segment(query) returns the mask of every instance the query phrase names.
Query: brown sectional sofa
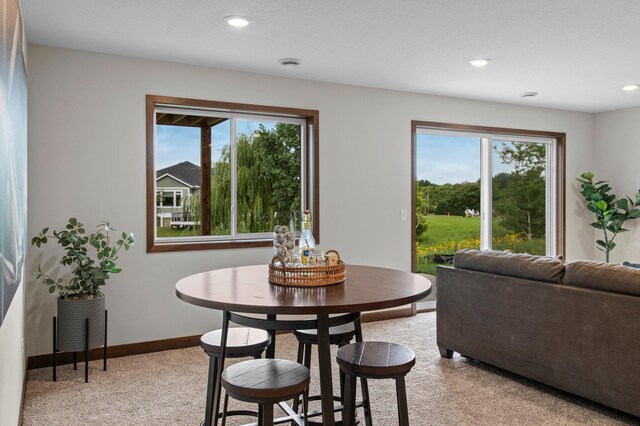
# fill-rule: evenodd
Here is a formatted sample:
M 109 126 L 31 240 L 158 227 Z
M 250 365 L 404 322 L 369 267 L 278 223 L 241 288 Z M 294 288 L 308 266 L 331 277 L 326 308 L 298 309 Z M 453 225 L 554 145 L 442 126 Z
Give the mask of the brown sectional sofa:
M 490 251 L 462 250 L 455 255 L 453 267 L 437 267 L 437 343 L 443 357 L 451 358 L 453 351 L 640 417 L 640 269 L 588 261 L 578 261 L 565 264 L 561 259 Z

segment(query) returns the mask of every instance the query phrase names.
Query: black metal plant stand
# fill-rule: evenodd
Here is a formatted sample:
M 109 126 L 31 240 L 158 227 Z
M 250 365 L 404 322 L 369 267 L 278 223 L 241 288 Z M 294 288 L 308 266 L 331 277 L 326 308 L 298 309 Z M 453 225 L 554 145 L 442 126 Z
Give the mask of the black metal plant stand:
M 57 381 L 57 367 L 56 356 L 58 352 L 64 352 L 57 349 L 57 317 L 53 316 L 53 348 L 52 355 L 53 377 L 53 382 Z M 85 318 L 85 346 L 84 350 L 85 372 L 85 383 L 88 383 L 89 341 L 89 318 Z M 107 322 L 108 311 L 105 309 L 105 330 L 103 352 L 103 371 L 107 371 L 107 328 L 108 320 Z M 73 360 L 74 370 L 77 370 L 77 352 L 73 352 Z

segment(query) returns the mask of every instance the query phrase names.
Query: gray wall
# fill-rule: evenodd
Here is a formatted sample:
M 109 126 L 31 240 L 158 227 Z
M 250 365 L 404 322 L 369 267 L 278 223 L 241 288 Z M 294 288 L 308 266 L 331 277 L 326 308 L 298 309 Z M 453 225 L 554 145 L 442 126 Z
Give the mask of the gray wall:
M 173 288 L 179 278 L 209 269 L 268 262 L 271 250 L 267 248 L 152 254 L 145 253 L 145 94 L 152 94 L 320 110 L 320 167 L 321 241 L 324 248 L 337 247 L 347 262 L 410 269 L 410 221 L 400 221 L 400 209 L 410 209 L 410 120 L 421 120 L 567 132 L 567 258 L 593 258 L 592 232 L 584 233 L 587 221 L 570 178 L 592 165 L 594 116 L 588 114 L 307 81 L 30 45 L 30 63 L 29 236 L 45 226 L 63 224 L 71 214 L 90 224 L 107 217 L 116 227 L 136 233 L 138 244 L 121 258 L 124 271 L 109 281 L 106 291 L 110 323 L 109 337 L 112 345 L 198 334 L 218 325 L 219 314 L 178 301 Z M 27 282 L 29 355 L 49 352 L 50 319 L 55 313 L 54 296 L 49 296 L 40 283 Z M 36 260 L 49 260 L 47 252 L 30 250 L 27 268 L 33 268 Z
M 613 188 L 612 192 L 620 197 L 637 193 L 640 188 L 640 108 L 627 109 L 597 114 L 595 118 L 594 171 L 598 180 L 609 180 Z M 620 234 L 616 239 L 617 246 L 611 253 L 611 262 L 618 263 L 627 260 L 636 263 L 640 263 L 640 219 L 626 223 L 630 232 Z M 604 254 L 596 250 L 596 259 L 604 262 Z M 598 239 L 602 239 L 603 232 L 596 230 L 595 235 Z

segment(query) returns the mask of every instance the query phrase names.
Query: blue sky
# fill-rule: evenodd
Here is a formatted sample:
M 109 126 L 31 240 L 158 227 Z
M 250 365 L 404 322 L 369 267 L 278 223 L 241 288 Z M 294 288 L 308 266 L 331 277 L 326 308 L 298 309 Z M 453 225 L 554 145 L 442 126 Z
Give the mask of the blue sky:
M 435 184 L 470 182 L 474 182 L 480 179 L 480 137 L 471 137 L 417 134 L 417 156 L 416 160 L 417 168 L 416 174 L 418 180 L 426 179 Z M 512 171 L 510 166 L 502 164 L 494 148 L 492 155 L 493 167 L 493 174 Z M 496 141 L 493 146 L 499 149 L 503 146 L 503 142 Z
M 480 177 L 480 139 L 476 137 L 469 137 L 417 134 L 417 180 L 426 179 L 437 184 L 467 182 L 476 182 Z M 183 161 L 189 161 L 200 166 L 200 129 L 196 127 L 157 125 L 157 169 L 161 169 Z M 212 128 L 212 162 L 218 161 L 221 149 L 230 143 L 230 120 L 217 125 Z M 253 134 L 258 128 L 260 124 L 264 124 L 267 129 L 275 128 L 275 122 L 262 122 L 239 119 L 236 122 L 238 134 Z M 494 174 L 503 171 L 510 171 L 508 166 L 502 165 L 494 150 L 493 156 Z
M 189 161 L 200 166 L 200 129 L 196 127 L 162 125 L 158 125 L 156 134 L 157 138 L 156 145 L 156 166 L 158 170 L 175 164 L 184 161 Z M 217 125 L 212 128 L 212 162 L 219 160 L 222 148 L 230 143 L 230 119 Z M 251 135 L 257 130 L 260 124 L 264 124 L 268 131 L 276 126 L 274 122 L 261 122 L 238 119 L 236 122 L 237 128 L 237 133 Z
M 467 182 L 476 182 L 480 177 L 480 138 L 452 136 L 417 134 L 417 150 L 416 155 L 417 167 L 416 171 L 418 180 L 426 179 L 435 184 Z

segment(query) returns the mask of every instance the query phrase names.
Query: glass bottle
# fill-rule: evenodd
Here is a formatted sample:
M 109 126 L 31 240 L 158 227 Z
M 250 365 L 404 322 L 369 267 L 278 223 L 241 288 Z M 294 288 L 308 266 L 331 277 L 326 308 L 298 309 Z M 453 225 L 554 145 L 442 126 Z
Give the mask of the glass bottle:
M 302 265 L 307 265 L 309 257 L 311 253 L 315 247 L 315 240 L 312 233 L 311 218 L 310 211 L 306 209 L 303 213 L 302 226 L 302 231 L 300 235 L 299 241 L 299 245 L 300 259 Z

